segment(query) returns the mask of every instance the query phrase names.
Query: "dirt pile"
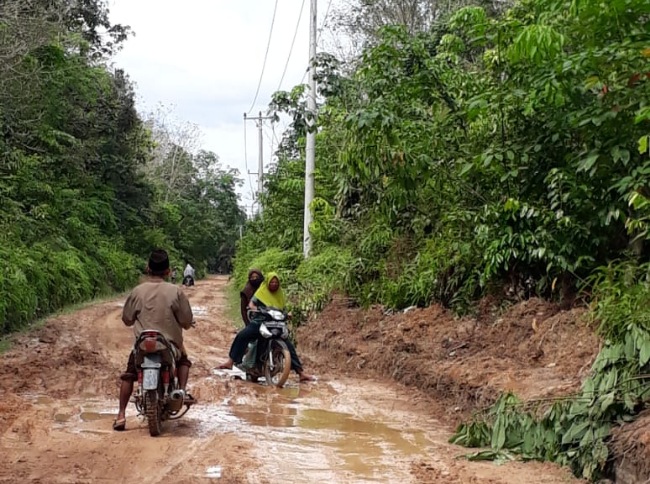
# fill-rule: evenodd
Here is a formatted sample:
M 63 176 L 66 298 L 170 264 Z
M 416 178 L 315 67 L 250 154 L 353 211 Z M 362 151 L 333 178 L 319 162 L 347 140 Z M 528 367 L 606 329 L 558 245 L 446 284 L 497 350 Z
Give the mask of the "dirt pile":
M 61 315 L 48 320 L 45 326 L 31 333 L 15 335 L 12 339 L 12 350 L 2 355 L 0 369 L 0 435 L 9 429 L 23 413 L 33 407 L 24 396 L 64 399 L 83 395 L 114 396 L 116 393 L 118 369 L 96 345 L 97 341 L 79 330 L 91 321 L 91 317 L 82 312 L 79 319 L 72 318 L 68 315 Z M 102 318 L 116 310 L 114 303 L 99 305 L 93 312 L 92 318 L 97 317 Z
M 490 303 L 484 302 L 478 318 L 459 318 L 439 305 L 390 314 L 378 306 L 366 311 L 349 307 L 344 299 L 336 299 L 314 320 L 298 329 L 297 336 L 301 351 L 309 350 L 320 363 L 339 371 L 389 377 L 404 384 L 415 387 L 444 404 L 459 418 L 471 411 L 491 404 L 502 391 L 511 391 L 527 400 L 563 395 L 578 389 L 599 349 L 599 340 L 583 320 L 584 309 L 561 310 L 556 304 L 534 298 L 515 305 L 500 314 Z
M 631 423 L 618 428 L 614 431 L 611 446 L 613 453 L 617 456 L 616 463 L 616 480 L 617 484 L 633 484 L 641 482 L 648 482 L 650 474 L 650 411 L 645 411 L 641 416 Z
M 115 374 L 117 370 L 96 345 L 96 340 L 80 333 L 77 324 L 84 325 L 83 321 L 72 320 L 67 315 L 50 319 L 44 327 L 29 335 L 19 335 L 14 338 L 11 351 L 3 356 L 3 364 L 0 368 L 0 388 L 7 392 L 25 394 L 36 392 L 58 398 L 68 398 L 72 393 L 84 391 L 79 385 L 71 384 L 70 380 L 81 383 L 92 380 L 94 390 L 104 391 L 108 395 L 115 395 Z M 99 312 L 105 314 L 115 310 L 114 305 L 100 306 Z

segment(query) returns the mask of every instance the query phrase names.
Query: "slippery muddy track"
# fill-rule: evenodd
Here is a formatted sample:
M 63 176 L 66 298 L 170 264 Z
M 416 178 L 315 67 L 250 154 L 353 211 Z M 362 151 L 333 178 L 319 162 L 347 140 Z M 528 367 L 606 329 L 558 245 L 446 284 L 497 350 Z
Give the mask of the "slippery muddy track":
M 116 433 L 110 427 L 117 408 L 118 375 L 122 370 L 132 342 L 132 332 L 120 323 L 121 300 L 98 304 L 51 320 L 44 329 L 17 338 L 12 350 L 0 357 L 0 482 L 68 483 L 73 482 L 231 482 L 272 483 L 335 482 L 346 483 L 377 482 L 396 483 L 419 482 L 556 483 L 573 481 L 568 472 L 550 465 L 513 463 L 502 465 L 458 459 L 468 450 L 448 444 L 449 427 L 420 405 L 415 405 L 412 393 L 391 382 L 345 379 L 332 375 L 319 375 L 316 383 L 298 384 L 295 373 L 283 390 L 237 380 L 238 372 L 212 370 L 225 355 L 235 331 L 226 317 L 225 278 L 212 278 L 186 290 L 195 312 L 197 327 L 187 333 L 186 345 L 194 364 L 190 377 L 190 389 L 199 402 L 185 418 L 165 425 L 162 437 L 150 438 L 144 422 L 129 407 L 126 432 Z

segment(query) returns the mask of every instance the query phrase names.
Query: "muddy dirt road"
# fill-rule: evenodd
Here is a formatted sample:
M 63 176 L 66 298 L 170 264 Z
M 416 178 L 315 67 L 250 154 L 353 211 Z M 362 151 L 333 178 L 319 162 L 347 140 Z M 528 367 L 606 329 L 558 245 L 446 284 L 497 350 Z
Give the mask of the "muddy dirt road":
M 187 333 L 186 345 L 193 363 L 189 387 L 199 402 L 184 419 L 166 424 L 162 437 L 150 438 L 144 422 L 129 407 L 126 432 L 111 431 L 112 420 L 117 409 L 118 374 L 123 370 L 132 340 L 132 332 L 120 323 L 121 299 L 98 304 L 51 319 L 44 328 L 17 337 L 11 350 L 0 357 L 0 482 L 83 483 L 89 482 L 178 483 L 224 482 L 235 483 L 353 483 L 372 482 L 395 483 L 422 482 L 451 483 L 559 483 L 576 482 L 566 470 L 543 464 L 469 462 L 458 458 L 468 450 L 447 444 L 451 429 L 415 400 L 414 394 L 391 382 L 343 379 L 329 374 L 319 374 L 318 382 L 298 385 L 295 373 L 285 389 L 280 390 L 235 379 L 235 372 L 212 370 L 226 354 L 235 331 L 226 317 L 225 278 L 211 278 L 187 290 L 198 325 Z

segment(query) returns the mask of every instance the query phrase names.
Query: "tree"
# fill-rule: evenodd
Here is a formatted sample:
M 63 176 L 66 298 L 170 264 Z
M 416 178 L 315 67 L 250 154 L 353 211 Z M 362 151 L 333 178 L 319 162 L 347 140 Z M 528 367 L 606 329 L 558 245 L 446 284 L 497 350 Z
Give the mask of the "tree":
M 145 167 L 147 175 L 161 185 L 162 195 L 164 202 L 170 202 L 181 196 L 183 191 L 189 184 L 193 169 L 190 157 L 196 150 L 200 143 L 200 133 L 197 125 L 180 121 L 173 116 L 171 109 L 159 106 L 156 112 L 149 114 L 147 124 L 154 140 L 154 149 L 153 156 Z
M 359 55 L 365 47 L 376 43 L 379 39 L 378 33 L 381 28 L 389 26 L 401 26 L 411 35 L 428 31 L 445 16 L 462 7 L 469 5 L 482 5 L 494 12 L 500 11 L 513 2 L 509 0 L 347 0 L 334 6 L 332 14 L 332 29 L 329 43 L 342 57 L 347 62 L 351 61 Z
M 215 154 L 198 153 L 188 142 L 188 130 L 163 130 L 144 124 L 135 107 L 135 94 L 126 72 L 107 68 L 108 58 L 127 36 L 128 28 L 110 24 L 105 2 L 97 0 L 8 0 L 0 4 L 0 207 L 0 333 L 11 331 L 47 312 L 114 290 L 124 290 L 134 285 L 142 268 L 142 260 L 153 247 L 166 247 L 176 263 L 180 257 L 192 258 L 199 270 L 226 268 L 244 215 L 237 205 L 237 173 L 223 168 Z

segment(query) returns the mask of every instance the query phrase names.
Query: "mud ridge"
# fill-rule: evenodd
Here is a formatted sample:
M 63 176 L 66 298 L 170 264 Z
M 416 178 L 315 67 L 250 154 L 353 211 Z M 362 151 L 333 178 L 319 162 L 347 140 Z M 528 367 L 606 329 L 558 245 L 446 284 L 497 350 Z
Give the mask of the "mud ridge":
M 562 310 L 555 304 L 539 299 L 531 299 L 515 305 L 500 313 L 496 308 L 483 304 L 484 312 L 477 318 L 460 318 L 438 305 L 388 315 L 380 306 L 366 311 L 349 307 L 345 300 L 335 299 L 317 318 L 296 330 L 300 350 L 311 353 L 318 365 L 350 374 L 387 377 L 410 387 L 415 387 L 442 405 L 455 423 L 475 411 L 490 406 L 503 391 L 511 391 L 524 400 L 542 399 L 565 395 L 578 390 L 599 349 L 599 340 L 584 320 L 585 309 L 581 308 Z
M 646 411 L 633 422 L 622 426 L 614 430 L 610 448 L 616 457 L 615 466 L 615 476 L 617 484 L 627 484 L 646 483 L 650 481 L 650 411 Z

